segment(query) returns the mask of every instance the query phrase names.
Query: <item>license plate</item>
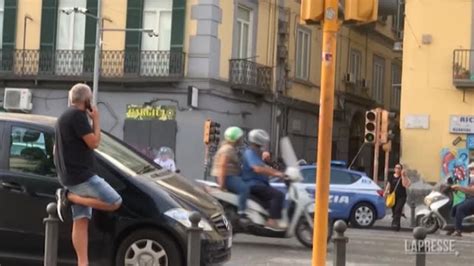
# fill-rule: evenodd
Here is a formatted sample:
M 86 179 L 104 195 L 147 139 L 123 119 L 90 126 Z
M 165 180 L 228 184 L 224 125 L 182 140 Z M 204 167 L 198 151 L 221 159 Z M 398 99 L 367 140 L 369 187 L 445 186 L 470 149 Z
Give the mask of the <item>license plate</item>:
M 227 248 L 231 248 L 232 246 L 232 237 L 231 235 L 228 239 L 227 246 Z

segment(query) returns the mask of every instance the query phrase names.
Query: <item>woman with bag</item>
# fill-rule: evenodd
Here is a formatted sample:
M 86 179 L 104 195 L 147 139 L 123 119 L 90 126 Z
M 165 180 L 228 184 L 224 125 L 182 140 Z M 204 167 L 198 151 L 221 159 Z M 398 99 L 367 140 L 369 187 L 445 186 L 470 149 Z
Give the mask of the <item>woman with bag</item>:
M 400 223 L 401 217 L 403 213 L 403 209 L 406 202 L 407 197 L 407 193 L 406 189 L 411 185 L 411 183 L 406 174 L 401 164 L 397 164 L 395 167 L 395 172 L 393 176 L 389 177 L 387 185 L 385 191 L 384 195 L 386 198 L 386 203 L 387 207 L 392 208 L 393 217 L 392 224 L 392 228 L 396 231 L 400 231 Z

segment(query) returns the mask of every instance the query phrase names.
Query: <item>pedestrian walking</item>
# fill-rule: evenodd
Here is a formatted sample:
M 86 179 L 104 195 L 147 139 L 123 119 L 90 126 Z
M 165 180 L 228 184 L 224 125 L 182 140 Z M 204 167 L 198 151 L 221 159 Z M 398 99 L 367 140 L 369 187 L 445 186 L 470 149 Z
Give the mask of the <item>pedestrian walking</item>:
M 395 192 L 395 204 L 392 208 L 392 227 L 395 231 L 399 231 L 401 226 L 401 218 L 403 214 L 403 209 L 406 202 L 407 197 L 407 193 L 406 189 L 411 185 L 411 182 L 407 176 L 406 172 L 401 164 L 397 164 L 394 169 L 396 170 L 393 175 L 389 177 L 387 185 L 385 190 L 384 197 L 391 193 Z
M 92 214 L 92 208 L 99 210 L 113 212 L 121 206 L 122 198 L 106 181 L 96 174 L 94 149 L 98 148 L 101 140 L 100 120 L 99 113 L 96 107 L 91 106 L 92 94 L 90 87 L 85 84 L 75 84 L 69 92 L 69 107 L 59 118 L 56 124 L 55 154 L 54 159 L 60 182 L 63 188 L 57 190 L 56 194 L 59 219 L 64 222 L 65 213 L 71 206 L 73 219 L 72 240 L 76 253 L 79 266 L 88 266 L 88 227 Z M 88 118 L 92 119 L 92 127 L 89 122 Z

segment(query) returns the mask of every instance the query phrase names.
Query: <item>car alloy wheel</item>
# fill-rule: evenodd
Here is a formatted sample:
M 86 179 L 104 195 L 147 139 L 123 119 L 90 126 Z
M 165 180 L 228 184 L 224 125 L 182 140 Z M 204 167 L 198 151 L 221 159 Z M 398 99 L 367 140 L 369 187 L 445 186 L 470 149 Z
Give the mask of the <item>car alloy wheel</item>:
M 365 228 L 371 227 L 374 223 L 376 218 L 375 217 L 375 212 L 372 206 L 367 203 L 359 203 L 354 209 L 351 216 L 351 223 L 354 227 Z
M 115 266 L 175 266 L 185 266 L 184 257 L 176 241 L 167 234 L 158 230 L 150 228 L 146 228 L 132 232 L 122 240 L 117 250 L 115 260 Z
M 137 265 L 144 266 L 168 266 L 168 257 L 166 252 L 160 244 L 155 241 L 148 239 L 143 239 L 135 242 L 128 248 L 125 254 L 125 266 L 133 266 Z

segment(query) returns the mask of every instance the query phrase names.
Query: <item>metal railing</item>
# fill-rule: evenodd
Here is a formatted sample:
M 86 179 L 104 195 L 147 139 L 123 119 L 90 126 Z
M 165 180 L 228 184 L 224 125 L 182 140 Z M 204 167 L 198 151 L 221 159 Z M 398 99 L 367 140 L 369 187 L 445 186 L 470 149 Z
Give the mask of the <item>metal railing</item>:
M 474 73 L 471 72 L 474 67 L 474 50 L 462 49 L 456 49 L 453 53 L 453 67 L 452 71 L 453 77 L 453 81 L 456 85 L 460 85 L 470 83 L 474 84 Z
M 241 89 L 264 93 L 271 90 L 272 83 L 272 68 L 267 66 L 260 65 L 255 62 L 245 59 L 230 59 L 229 75 L 229 79 L 231 86 Z
M 91 78 L 94 70 L 94 50 L 58 50 L 54 51 L 46 50 L 0 50 L 0 76 L 12 75 L 13 76 L 41 76 L 45 77 L 49 76 L 62 77 L 78 77 Z M 167 51 L 117 51 L 103 50 L 101 56 L 101 62 L 100 75 L 104 78 L 140 78 L 144 77 L 149 78 L 179 78 L 184 76 L 185 57 L 183 52 Z

